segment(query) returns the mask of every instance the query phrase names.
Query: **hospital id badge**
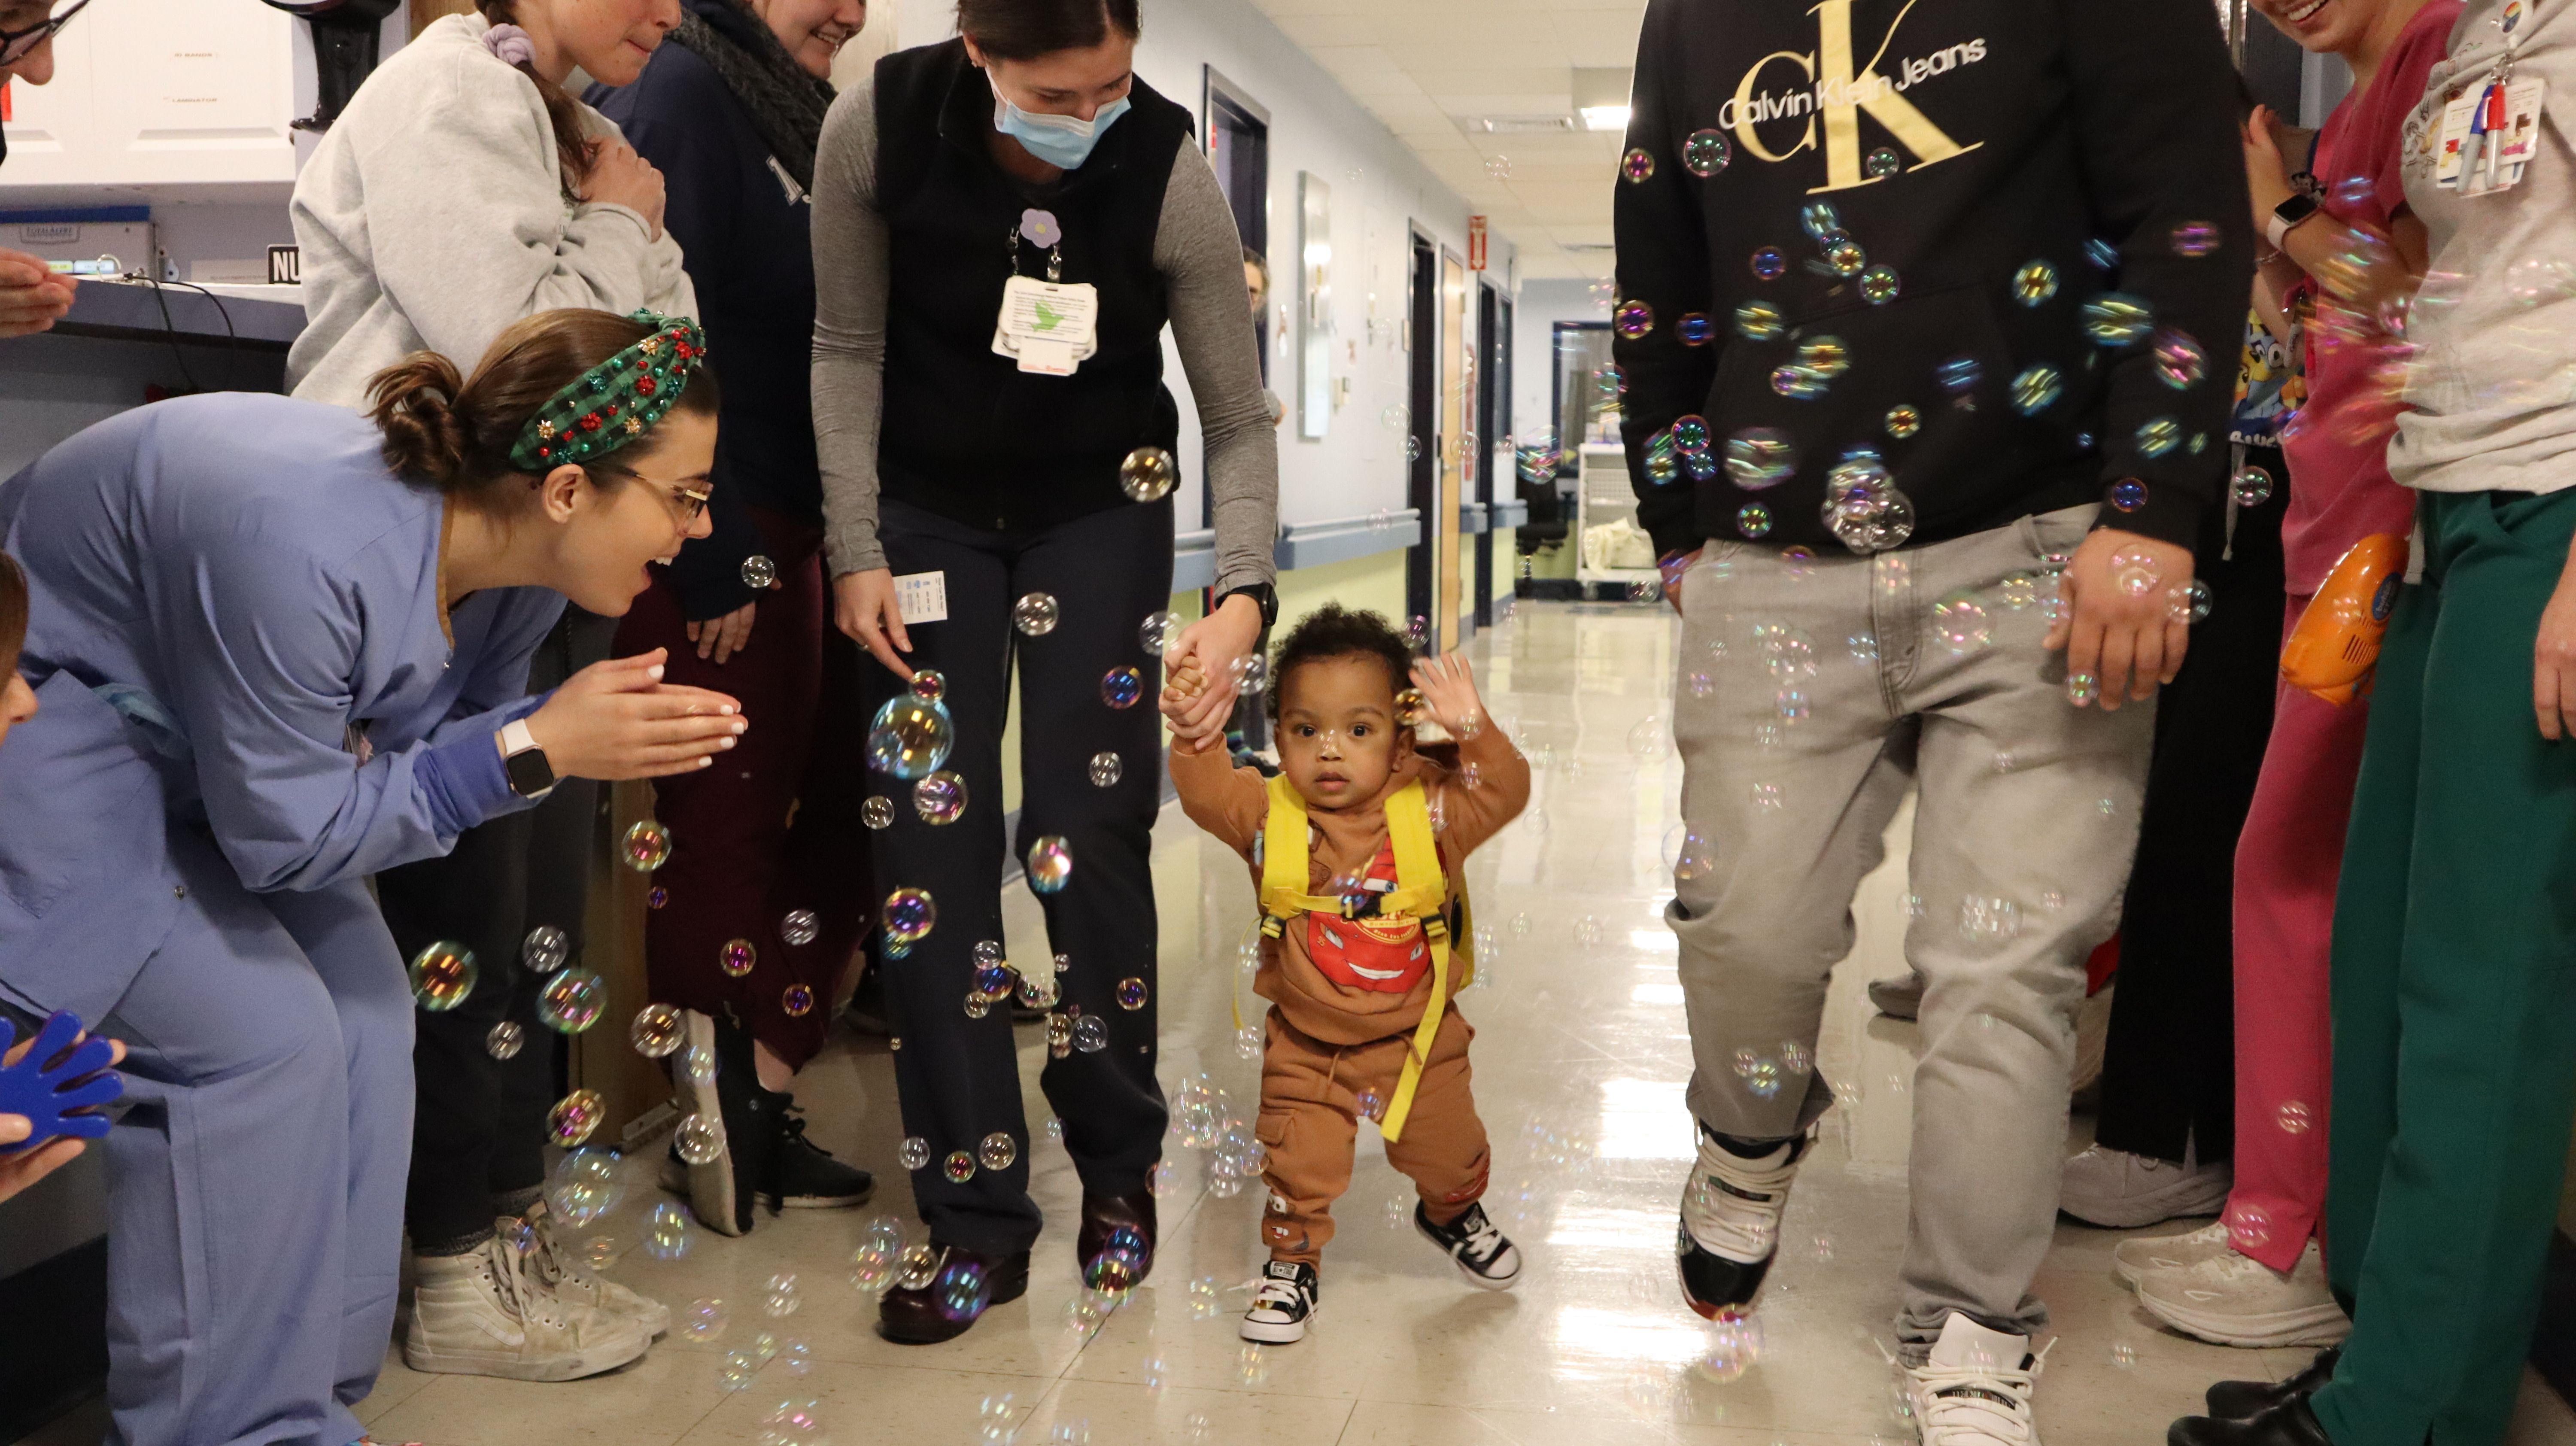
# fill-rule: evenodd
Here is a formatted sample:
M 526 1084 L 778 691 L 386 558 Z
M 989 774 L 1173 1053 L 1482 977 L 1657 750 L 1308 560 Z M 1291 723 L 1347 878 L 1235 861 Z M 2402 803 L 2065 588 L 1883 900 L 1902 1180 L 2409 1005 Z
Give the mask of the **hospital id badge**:
M 1052 283 L 1016 274 L 1007 280 L 992 348 L 998 354 L 1015 357 L 1020 371 L 1051 375 L 1072 375 L 1080 362 L 1096 351 L 1098 300 L 1096 287 L 1087 283 Z

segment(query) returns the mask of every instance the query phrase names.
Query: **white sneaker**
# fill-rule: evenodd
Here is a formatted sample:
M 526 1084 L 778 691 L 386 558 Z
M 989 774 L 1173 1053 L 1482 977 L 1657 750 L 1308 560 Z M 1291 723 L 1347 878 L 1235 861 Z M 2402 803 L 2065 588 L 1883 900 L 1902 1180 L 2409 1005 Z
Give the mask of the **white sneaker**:
M 415 1257 L 417 1283 L 413 1313 L 404 1343 L 404 1360 L 415 1371 L 479 1375 L 531 1381 L 567 1381 L 614 1369 L 643 1356 L 649 1343 L 639 1322 L 560 1299 L 543 1287 L 534 1267 L 498 1235 L 473 1252 L 453 1257 Z
M 2047 1352 L 2029 1354 L 2030 1337 L 1991 1330 L 1955 1310 L 1949 1315 L 1925 1365 L 1902 1368 L 1916 1426 L 1924 1446 L 2038 1446 L 2031 1398 Z
M 1239 1336 L 1246 1341 L 1269 1344 L 1287 1344 L 1302 1340 L 1318 1307 L 1318 1273 L 1309 1264 L 1273 1260 L 1265 1264 L 1251 1305 L 1239 1328 Z
M 1752 1304 L 1776 1252 L 1781 1217 L 1807 1138 L 1786 1139 L 1764 1157 L 1746 1158 L 1727 1149 L 1703 1126 L 1699 1132 L 1697 1163 L 1684 1191 L 1676 1253 L 1687 1302 L 1705 1319 Z
M 668 1306 L 614 1282 L 605 1280 L 586 1268 L 554 1232 L 550 1206 L 540 1197 L 523 1217 L 532 1237 L 531 1261 L 540 1280 L 560 1299 L 638 1321 L 648 1340 L 664 1335 L 671 1324 Z M 495 1228 L 508 1236 L 514 1222 L 503 1221 Z
M 2351 1332 L 2351 1321 L 2333 1299 L 2325 1278 L 2319 1246 L 2311 1239 L 2291 1271 L 2282 1272 L 2231 1249 L 2183 1269 L 2151 1273 L 2138 1280 L 2139 1304 L 2170 1326 L 2206 1341 L 2241 1347 L 2323 1346 L 2341 1341 Z
M 2116 1273 L 2129 1285 L 2135 1288 L 2146 1274 L 2189 1268 L 2220 1255 L 2233 1253 L 2228 1226 L 2221 1220 L 2184 1234 L 2137 1238 L 2122 1241 L 2112 1251 Z
M 2078 1220 L 2104 1228 L 2133 1230 L 2175 1218 L 2218 1214 L 2224 1207 L 2233 1181 L 2231 1164 L 2201 1164 L 2188 1143 L 2184 1160 L 2179 1164 L 2140 1154 L 2094 1145 L 2065 1161 L 2061 1174 L 2060 1210 Z

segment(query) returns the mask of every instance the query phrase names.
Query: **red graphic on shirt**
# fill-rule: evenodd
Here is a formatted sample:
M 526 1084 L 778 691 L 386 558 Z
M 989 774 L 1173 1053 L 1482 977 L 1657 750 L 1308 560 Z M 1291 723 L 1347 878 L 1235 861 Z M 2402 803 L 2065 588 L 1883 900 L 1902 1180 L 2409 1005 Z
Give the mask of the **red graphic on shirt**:
M 1308 918 L 1308 954 L 1316 966 L 1330 980 L 1341 987 L 1399 994 L 1409 993 L 1430 967 L 1430 954 L 1418 919 L 1408 915 L 1383 918 L 1347 918 L 1317 913 Z M 1395 884 L 1396 874 L 1391 845 L 1378 852 L 1365 875 L 1373 893 L 1381 895 Z

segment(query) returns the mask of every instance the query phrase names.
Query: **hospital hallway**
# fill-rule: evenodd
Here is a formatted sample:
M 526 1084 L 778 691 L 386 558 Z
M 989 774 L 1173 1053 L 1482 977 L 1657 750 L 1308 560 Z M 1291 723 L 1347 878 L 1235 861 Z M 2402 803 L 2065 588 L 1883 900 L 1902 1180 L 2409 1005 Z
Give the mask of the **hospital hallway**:
M 1759 1358 L 1730 1355 L 1681 1301 L 1672 1261 L 1677 1202 L 1694 1150 L 1682 1096 L 1691 1061 L 1664 905 L 1682 769 L 1666 743 L 1678 624 L 1662 606 L 1523 602 L 1517 615 L 1469 646 L 1491 711 L 1539 767 L 1531 808 L 1470 864 L 1476 929 L 1496 950 L 1458 1006 L 1475 1027 L 1475 1092 L 1495 1149 L 1488 1209 L 1526 1254 L 1518 1290 L 1478 1292 L 1409 1227 L 1412 1193 L 1365 1124 L 1312 1332 L 1298 1345 L 1249 1347 L 1235 1335 L 1258 1264 L 1259 1184 L 1212 1190 L 1208 1150 L 1183 1143 L 1182 1091 L 1201 1079 L 1249 1125 L 1258 1066 L 1237 1053 L 1237 1030 L 1258 1005 L 1235 961 L 1255 917 L 1247 873 L 1167 803 L 1154 849 L 1161 918 L 1162 1080 L 1176 1107 L 1160 1253 L 1150 1280 L 1106 1314 L 1081 1288 L 1071 1238 L 1080 1189 L 1035 1084 L 1047 1047 L 1040 1025 L 1018 1030 L 1039 1201 L 1049 1214 L 1028 1291 L 949 1344 L 908 1348 L 878 1338 L 874 1300 L 850 1285 L 850 1258 L 873 1216 L 890 1215 L 921 1240 L 896 1152 L 900 1134 L 886 1043 L 841 1026 L 798 1090 L 815 1138 L 878 1176 L 876 1199 L 862 1210 L 768 1213 L 740 1240 L 693 1228 L 685 1258 L 658 1261 L 640 1246 L 662 1140 L 625 1162 L 625 1200 L 585 1235 L 614 1278 L 671 1306 L 675 1329 L 630 1368 L 563 1385 L 412 1373 L 395 1348 L 363 1416 L 377 1441 L 452 1446 L 718 1446 L 755 1442 L 1261 1443 L 1265 1446 L 1650 1446 L 1891 1446 L 1910 1439 L 1884 1356 L 1905 1226 L 1913 1025 L 1876 1016 L 1863 986 L 1899 969 L 1908 809 L 1858 901 L 1859 945 L 1835 972 L 1818 1063 L 1841 1097 L 1798 1179 L 1762 1307 Z M 2279 1378 L 2307 1363 L 2308 1350 L 2236 1351 L 2161 1330 L 2112 1273 L 2113 1233 L 2061 1220 L 2039 1282 L 2057 1336 L 2037 1389 L 2039 1436 L 2051 1446 L 2142 1446 L 2225 1376 Z M 2568 1412 L 2527 1372 L 2515 1446 L 2576 1442 Z M 1015 883 L 1009 901 L 1012 956 L 1042 955 L 1035 901 Z M 739 1391 L 721 1381 L 727 1353 L 753 1351 L 765 1330 L 777 1351 Z M 95 1403 L 31 1438 L 48 1444 L 98 1439 Z M 720 1301 L 730 1324 L 713 1340 L 686 1338 L 692 1302 Z M 762 1314 L 772 1276 L 794 1275 L 801 1307 L 780 1320 Z M 2066 1148 L 2083 1148 L 2091 1121 L 2076 1115 Z

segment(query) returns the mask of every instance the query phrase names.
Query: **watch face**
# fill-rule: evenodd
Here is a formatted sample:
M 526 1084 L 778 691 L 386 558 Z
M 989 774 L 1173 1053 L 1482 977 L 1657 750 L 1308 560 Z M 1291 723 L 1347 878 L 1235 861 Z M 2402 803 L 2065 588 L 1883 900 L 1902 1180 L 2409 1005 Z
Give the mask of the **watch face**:
M 531 748 L 509 756 L 505 762 L 506 775 L 513 791 L 523 796 L 533 796 L 553 786 L 556 780 L 549 763 L 541 749 Z

